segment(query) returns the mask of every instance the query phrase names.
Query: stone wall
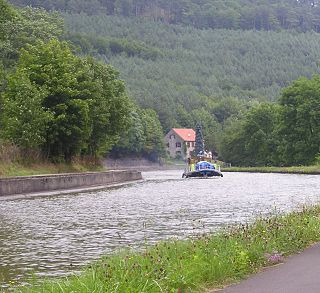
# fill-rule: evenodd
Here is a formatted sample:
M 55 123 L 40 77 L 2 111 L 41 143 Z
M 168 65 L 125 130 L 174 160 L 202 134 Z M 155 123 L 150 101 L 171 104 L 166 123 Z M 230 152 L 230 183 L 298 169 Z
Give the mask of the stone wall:
M 130 170 L 121 171 L 117 169 L 116 171 L 96 172 L 64 174 L 18 177 L 6 178 L 0 179 L 0 196 L 22 194 L 53 191 L 88 187 L 115 184 L 129 181 L 140 180 L 142 179 L 141 172 Z

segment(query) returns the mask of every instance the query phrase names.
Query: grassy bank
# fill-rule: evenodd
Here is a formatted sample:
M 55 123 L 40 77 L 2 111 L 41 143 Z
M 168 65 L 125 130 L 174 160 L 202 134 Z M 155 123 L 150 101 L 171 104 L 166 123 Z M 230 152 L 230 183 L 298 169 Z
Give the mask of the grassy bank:
M 223 168 L 222 171 L 225 172 L 245 172 L 266 173 L 279 173 L 300 174 L 320 174 L 320 165 L 315 165 L 313 166 L 303 166 L 283 167 L 233 167 Z
M 202 292 L 207 288 L 216 288 L 244 278 L 250 274 L 256 272 L 263 267 L 280 262 L 286 256 L 294 253 L 315 242 L 320 240 L 320 205 L 284 216 L 278 215 L 268 219 L 258 219 L 254 224 L 231 228 L 212 235 L 205 235 L 192 239 L 181 241 L 173 241 L 161 242 L 154 246 L 147 247 L 144 252 L 123 252 L 103 258 L 88 268 L 80 275 L 58 280 L 54 279 L 48 280 L 40 285 L 21 290 L 27 292 L 174 292 Z
M 101 165 L 89 164 L 82 163 L 62 164 L 56 164 L 45 162 L 40 162 L 33 164 L 10 163 L 6 163 L 0 162 L 0 177 L 25 176 L 35 175 L 65 173 L 81 172 L 92 171 L 100 171 L 103 169 Z

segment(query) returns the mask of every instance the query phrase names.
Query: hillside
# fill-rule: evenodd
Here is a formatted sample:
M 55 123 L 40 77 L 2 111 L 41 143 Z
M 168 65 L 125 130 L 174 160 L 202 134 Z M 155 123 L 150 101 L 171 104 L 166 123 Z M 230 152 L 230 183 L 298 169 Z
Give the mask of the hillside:
M 170 1 L 86 1 L 87 6 L 81 1 L 47 1 L 11 0 L 14 4 L 24 5 L 28 4 L 62 11 L 67 31 L 66 39 L 70 40 L 76 46 L 81 48 L 78 54 L 87 54 L 95 56 L 116 67 L 125 81 L 130 94 L 142 108 L 154 108 L 159 115 L 165 131 L 174 126 L 188 126 L 177 110 L 179 105 L 183 115 L 195 108 L 207 107 L 208 99 L 202 97 L 210 97 L 212 104 L 218 103 L 222 97 L 232 96 L 245 100 L 275 101 L 280 93 L 281 89 L 300 76 L 310 77 L 319 71 L 318 62 L 320 58 L 320 35 L 314 32 L 316 26 L 305 27 L 286 24 L 281 15 L 291 15 L 291 20 L 304 13 L 304 22 L 317 19 L 318 7 L 316 1 L 251 1 L 247 0 L 221 1 L 175 1 L 176 9 L 180 5 L 186 19 L 154 19 L 148 12 L 152 7 L 167 10 Z M 209 4 L 218 11 L 238 13 L 237 26 L 227 26 L 226 15 L 220 26 L 201 26 L 197 24 L 203 17 L 199 11 L 210 13 Z M 269 11 L 268 17 L 276 23 L 275 27 L 268 25 L 270 31 L 254 30 L 249 25 L 248 30 L 239 29 L 244 21 L 240 16 L 249 11 L 256 11 L 255 24 L 264 19 L 261 11 L 263 7 Z M 171 10 L 171 16 L 176 14 L 178 10 Z M 213 29 L 209 27 L 223 27 L 218 29 Z M 190 24 L 191 18 L 196 20 Z M 127 8 L 127 14 L 122 10 Z M 201 29 L 197 27 L 204 27 L 208 29 Z M 304 30 L 309 32 L 298 33 Z M 216 114 L 213 109 L 211 113 Z
M 310 164 L 318 160 L 319 144 L 316 134 L 318 130 L 318 113 L 315 106 L 318 102 L 317 89 L 318 77 L 308 81 L 312 76 L 319 74 L 320 44 L 319 24 L 320 16 L 318 1 L 286 0 L 278 1 L 268 0 L 241 0 L 225 1 L 193 0 L 170 1 L 166 0 L 141 1 L 125 0 L 90 1 L 74 0 L 51 1 L 11 0 L 18 5 L 42 6 L 48 10 L 57 9 L 64 20 L 66 33 L 61 37 L 69 42 L 78 56 L 92 56 L 114 66 L 120 73 L 130 97 L 143 109 L 150 108 L 155 110 L 157 114 L 149 112 L 152 121 L 159 119 L 164 132 L 173 127 L 192 127 L 201 121 L 207 148 L 218 151 L 225 160 L 238 164 L 253 165 L 278 164 Z M 133 123 L 128 135 L 124 135 L 114 150 L 116 154 L 132 153 L 143 123 L 144 115 L 137 119 L 134 109 L 130 116 Z M 306 118 L 302 128 L 299 114 L 292 122 L 293 114 L 283 115 L 292 106 L 295 112 L 300 108 Z M 305 96 L 306 105 L 300 103 L 299 96 Z M 290 86 L 292 82 L 302 76 L 307 77 Z M 302 135 L 307 135 L 303 144 L 299 144 Z M 296 137 L 297 127 L 301 127 L 301 133 Z M 312 96 L 305 93 L 304 88 L 308 88 Z M 286 92 L 281 89 L 290 87 Z M 139 141 L 143 144 L 143 135 Z
M 319 32 L 320 28 L 320 14 L 319 1 L 315 0 L 203 0 L 177 0 L 173 1 L 169 0 L 61 0 L 57 1 L 49 0 L 44 1 L 40 0 L 10 0 L 13 4 L 25 6 L 30 5 L 37 7 L 43 7 L 48 10 L 57 10 L 65 12 L 78 13 L 85 13 L 91 15 L 101 14 L 126 17 L 136 17 L 154 20 L 172 24 L 180 24 L 193 26 L 199 28 L 253 29 L 262 30 L 294 29 L 300 31 L 314 30 Z
M 174 121 L 176 105 L 180 102 L 189 112 L 195 105 L 195 98 L 200 95 L 220 98 L 224 96 L 233 96 L 246 99 L 275 100 L 279 94 L 282 87 L 286 86 L 293 80 L 301 76 L 311 76 L 320 71 L 317 63 L 320 58 L 320 35 L 314 32 L 302 33 L 290 32 L 238 31 L 222 29 L 216 30 L 202 30 L 184 26 L 169 25 L 147 21 L 106 16 L 98 16 L 74 15 L 65 14 L 64 18 L 74 44 L 81 45 L 83 53 L 93 54 L 118 68 L 121 73 L 121 77 L 126 81 L 129 91 L 142 107 L 152 107 L 158 112 L 164 126 L 168 120 Z M 139 50 L 134 50 L 137 43 L 146 50 L 145 54 Z M 126 43 L 113 49 L 112 44 L 116 41 Z M 172 117 L 162 117 L 166 115 Z

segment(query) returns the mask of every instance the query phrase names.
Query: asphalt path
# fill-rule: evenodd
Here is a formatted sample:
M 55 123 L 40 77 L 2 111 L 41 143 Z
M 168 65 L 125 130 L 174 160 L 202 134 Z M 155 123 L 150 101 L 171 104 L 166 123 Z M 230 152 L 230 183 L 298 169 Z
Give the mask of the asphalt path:
M 320 242 L 299 254 L 287 258 L 284 263 L 268 268 L 261 272 L 239 283 L 215 292 L 224 293 L 320 293 Z

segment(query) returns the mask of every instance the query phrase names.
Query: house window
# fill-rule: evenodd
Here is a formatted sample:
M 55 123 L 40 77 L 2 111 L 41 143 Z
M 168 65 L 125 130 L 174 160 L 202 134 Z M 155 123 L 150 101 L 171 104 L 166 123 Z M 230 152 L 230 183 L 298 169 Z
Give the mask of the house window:
M 193 142 L 191 144 L 193 148 L 195 146 L 195 142 Z
M 177 142 L 176 145 L 177 148 L 180 148 L 181 146 L 181 142 Z
M 190 147 L 190 142 L 188 142 L 186 143 L 188 148 Z
M 181 151 L 177 151 L 176 154 L 178 156 L 182 155 L 181 154 Z
M 175 139 L 175 135 L 170 135 L 170 139 Z

